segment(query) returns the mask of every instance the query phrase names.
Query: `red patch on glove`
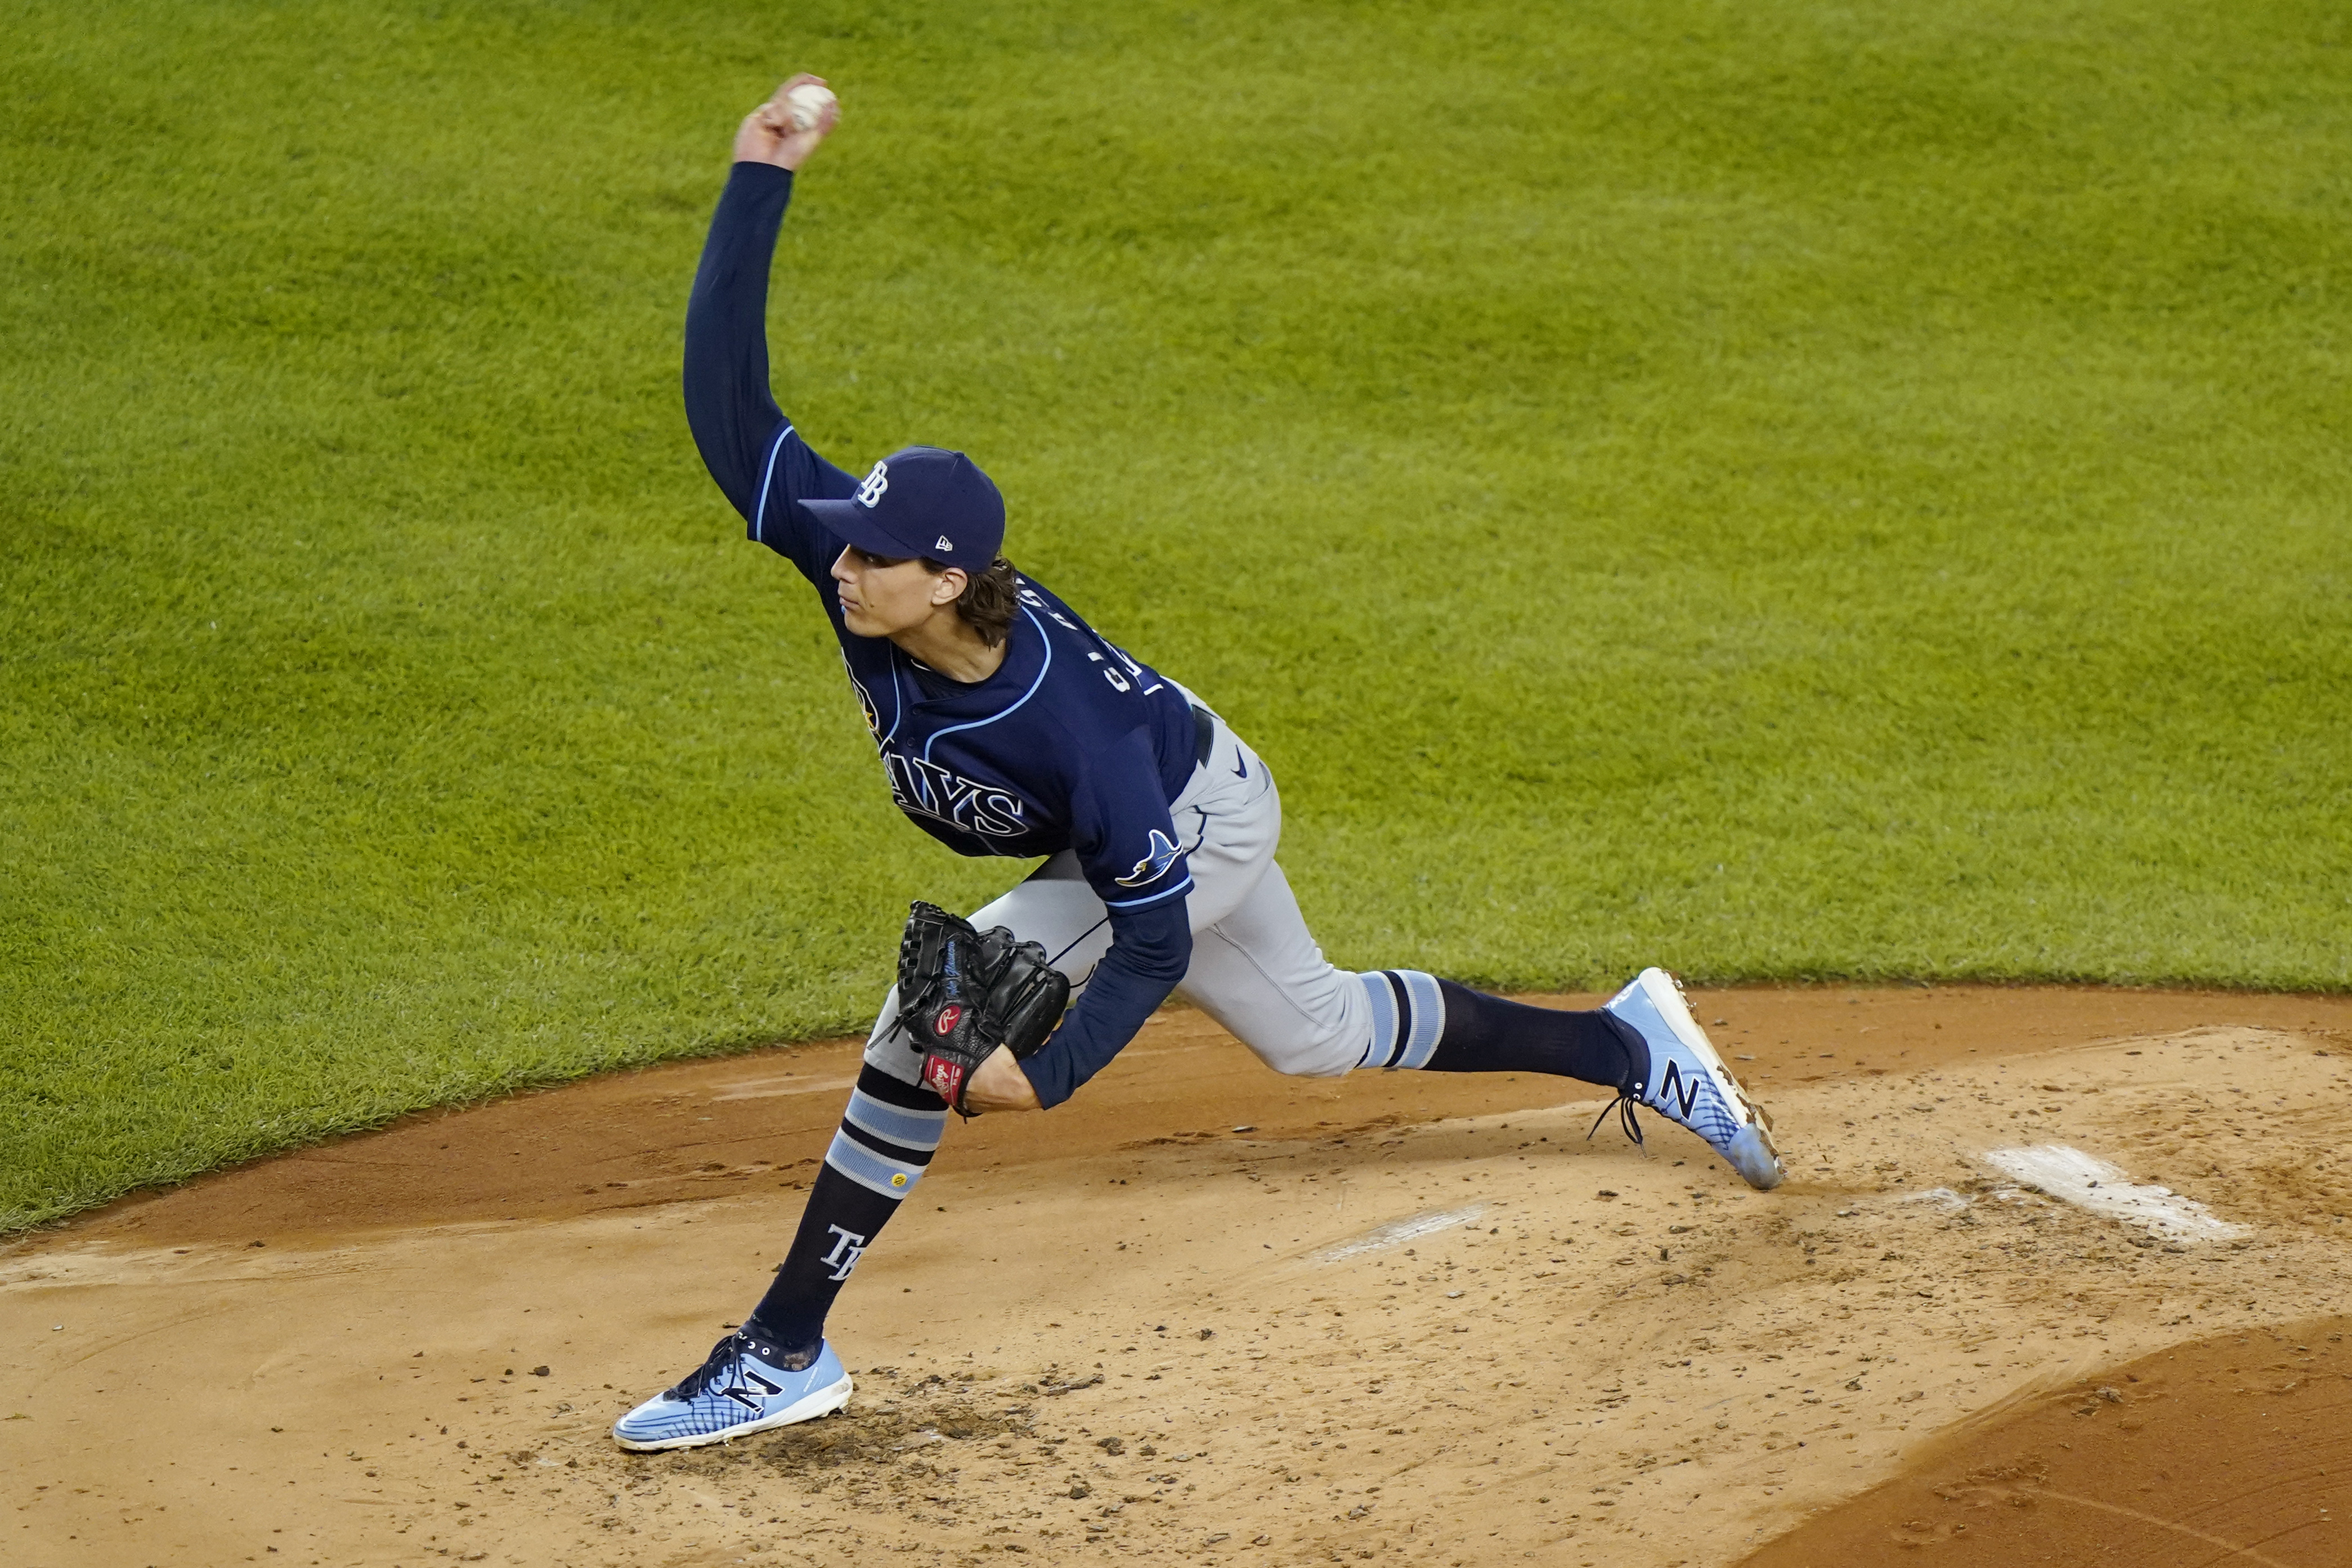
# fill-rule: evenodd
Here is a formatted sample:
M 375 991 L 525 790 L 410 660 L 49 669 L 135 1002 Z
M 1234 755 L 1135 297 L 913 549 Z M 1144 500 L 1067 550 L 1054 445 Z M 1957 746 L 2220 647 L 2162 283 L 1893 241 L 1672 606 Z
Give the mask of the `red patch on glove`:
M 926 1056 L 922 1072 L 922 1079 L 925 1085 L 950 1105 L 958 1103 L 965 1076 L 965 1068 L 961 1063 L 935 1055 Z

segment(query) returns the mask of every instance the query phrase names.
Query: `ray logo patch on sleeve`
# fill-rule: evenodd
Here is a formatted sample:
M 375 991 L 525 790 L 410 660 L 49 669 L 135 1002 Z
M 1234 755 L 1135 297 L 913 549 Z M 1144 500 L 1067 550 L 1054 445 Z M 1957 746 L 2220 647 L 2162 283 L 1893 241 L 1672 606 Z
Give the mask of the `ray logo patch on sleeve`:
M 1155 828 L 1150 831 L 1147 852 L 1128 876 L 1116 879 L 1119 886 L 1137 887 L 1156 879 L 1165 873 L 1180 856 L 1180 848 L 1166 835 Z

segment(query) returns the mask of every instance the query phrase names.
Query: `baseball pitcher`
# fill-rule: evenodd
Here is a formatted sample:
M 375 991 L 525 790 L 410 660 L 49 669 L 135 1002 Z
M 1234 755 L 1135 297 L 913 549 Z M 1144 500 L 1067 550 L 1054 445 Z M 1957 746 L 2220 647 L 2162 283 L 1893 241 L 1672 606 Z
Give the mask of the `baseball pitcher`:
M 1043 858 L 1033 875 L 968 920 L 919 903 L 848 1104 L 786 1258 L 752 1313 L 685 1380 L 618 1420 L 614 1438 L 644 1451 L 708 1444 L 827 1414 L 846 1402 L 852 1383 L 823 1332 L 835 1294 L 930 1165 L 950 1114 L 1051 1110 L 1100 1072 L 1171 992 L 1183 994 L 1278 1072 L 1336 1077 L 1360 1068 L 1550 1073 L 1614 1089 L 1627 1131 L 1638 1141 L 1637 1105 L 1698 1134 L 1755 1188 L 1772 1188 L 1783 1175 L 1765 1116 L 1744 1094 L 1663 969 L 1646 969 L 1600 1010 L 1570 1013 L 1517 1005 L 1411 969 L 1344 972 L 1325 960 L 1275 858 L 1282 812 L 1272 770 L 1205 699 L 1118 647 L 1003 554 L 1006 510 L 995 484 L 963 453 L 912 445 L 855 475 L 812 451 L 772 398 L 764 321 L 772 251 L 800 168 L 839 125 L 840 107 L 817 78 L 798 76 L 743 121 L 688 306 L 683 392 L 691 429 L 710 474 L 761 543 L 805 576 L 832 626 L 895 804 L 918 826 L 960 854 Z

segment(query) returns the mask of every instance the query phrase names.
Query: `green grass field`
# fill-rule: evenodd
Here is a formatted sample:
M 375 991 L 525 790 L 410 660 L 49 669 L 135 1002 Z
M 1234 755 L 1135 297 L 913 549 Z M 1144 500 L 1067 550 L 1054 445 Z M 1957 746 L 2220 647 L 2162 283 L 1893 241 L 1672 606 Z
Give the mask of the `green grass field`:
M 1365 5 L 360 5 L 27 1 L 14 9 L 0 149 L 5 433 L 0 467 L 0 1229 L 415 1109 L 621 1065 L 863 1026 L 909 896 L 973 905 L 1025 868 L 954 859 L 896 816 L 809 591 L 741 533 L 693 455 L 676 392 L 680 311 L 735 120 L 793 68 L 831 77 L 849 122 L 807 173 L 779 256 L 778 386 L 803 432 L 851 468 L 913 439 L 971 450 L 1008 492 L 1013 556 L 1134 650 L 1216 700 L 1283 779 L 1291 876 L 1334 957 L 1513 986 L 1600 985 L 1654 961 L 1702 979 L 2066 979 L 2338 990 L 2352 984 L 2352 14 L 2327 0 Z

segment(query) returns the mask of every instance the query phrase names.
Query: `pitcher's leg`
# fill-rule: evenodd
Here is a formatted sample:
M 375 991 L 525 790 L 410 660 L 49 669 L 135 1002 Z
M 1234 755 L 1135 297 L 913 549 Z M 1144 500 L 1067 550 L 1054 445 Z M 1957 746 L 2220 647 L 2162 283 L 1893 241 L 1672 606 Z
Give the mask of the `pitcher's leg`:
M 863 1069 L 842 1122 L 811 1190 L 795 1240 L 761 1300 L 738 1331 L 719 1341 L 700 1370 L 616 1421 L 613 1434 L 624 1447 L 642 1450 L 698 1446 L 826 1414 L 848 1399 L 852 1380 L 823 1339 L 825 1313 L 861 1256 L 922 1176 L 940 1141 L 947 1111 L 935 1096 L 869 1067 Z
M 1308 931 L 1279 865 L 1270 865 L 1264 879 L 1228 918 L 1197 933 L 1192 968 L 1180 989 L 1278 1072 L 1338 1077 L 1359 1066 L 1459 1072 L 1536 1071 L 1592 1083 L 1617 1091 L 1630 1136 L 1642 1138 L 1632 1106 L 1654 1110 L 1705 1139 L 1750 1185 L 1769 1189 L 1783 1174 L 1768 1122 L 1690 1016 L 1674 980 L 1662 970 L 1646 970 L 1602 1008 L 1579 1011 L 1531 1007 L 1408 969 L 1354 973 L 1329 964 Z
M 1192 968 L 1179 989 L 1279 1072 L 1338 1077 L 1359 1067 L 1464 1071 L 1543 1071 L 1616 1087 L 1627 1079 L 1627 1050 L 1620 1031 L 1601 1013 L 1566 1013 L 1528 1006 L 1488 996 L 1412 970 L 1353 973 L 1330 964 L 1315 942 L 1279 863 L 1270 865 L 1250 894 L 1223 920 L 1197 932 Z
M 927 1168 L 942 1139 L 948 1112 L 937 1095 L 919 1084 L 922 1056 L 898 1025 L 898 992 L 890 989 L 867 1043 L 857 1089 L 812 1190 L 790 1253 L 744 1330 L 757 1330 L 793 1358 L 814 1353 L 826 1316 L 848 1273 Z M 971 917 L 978 929 L 1007 926 L 1022 940 L 1042 942 L 1054 964 L 1072 979 L 1074 1000 L 1108 947 L 1105 908 L 1077 871 L 1075 857 L 1066 853 L 1050 858 L 1027 879 Z
M 1360 976 L 1329 964 L 1308 930 L 1280 864 L 1269 863 L 1245 898 L 1224 919 L 1195 931 L 1192 961 L 1178 992 L 1226 1028 L 1276 1070 L 1292 1075 L 1340 1077 L 1360 1064 L 1372 1037 L 1373 1010 Z
M 625 1447 L 644 1449 L 696 1446 L 824 1414 L 847 1398 L 850 1380 L 824 1339 L 825 1319 L 851 1271 L 925 1173 L 942 1140 L 948 1110 L 919 1079 L 921 1058 L 897 1026 L 896 986 L 887 995 L 868 1040 L 859 1080 L 811 1190 L 791 1248 L 761 1300 L 739 1330 L 720 1342 L 699 1371 L 622 1418 L 614 1434 Z M 1002 925 L 1041 943 L 1078 989 L 1089 978 L 1109 943 L 1104 908 L 1077 873 L 1074 858 L 1064 854 L 971 917 L 981 929 Z
M 772 1364 L 797 1369 L 817 1354 L 830 1307 L 858 1260 L 919 1182 L 941 1142 L 948 1110 L 936 1095 L 866 1065 L 812 1187 L 793 1243 L 759 1304 L 744 1322 L 742 1331 L 782 1357 Z
M 1192 965 L 1179 990 L 1279 1072 L 1337 1077 L 1360 1067 L 1456 1071 L 1538 1071 L 1619 1089 L 1640 1079 L 1640 1035 L 1602 1010 L 1566 1011 L 1534 1007 L 1491 996 L 1415 970 L 1389 970 L 1359 973 L 1331 965 L 1313 938 L 1280 865 L 1271 863 L 1249 894 L 1223 919 L 1197 931 Z

